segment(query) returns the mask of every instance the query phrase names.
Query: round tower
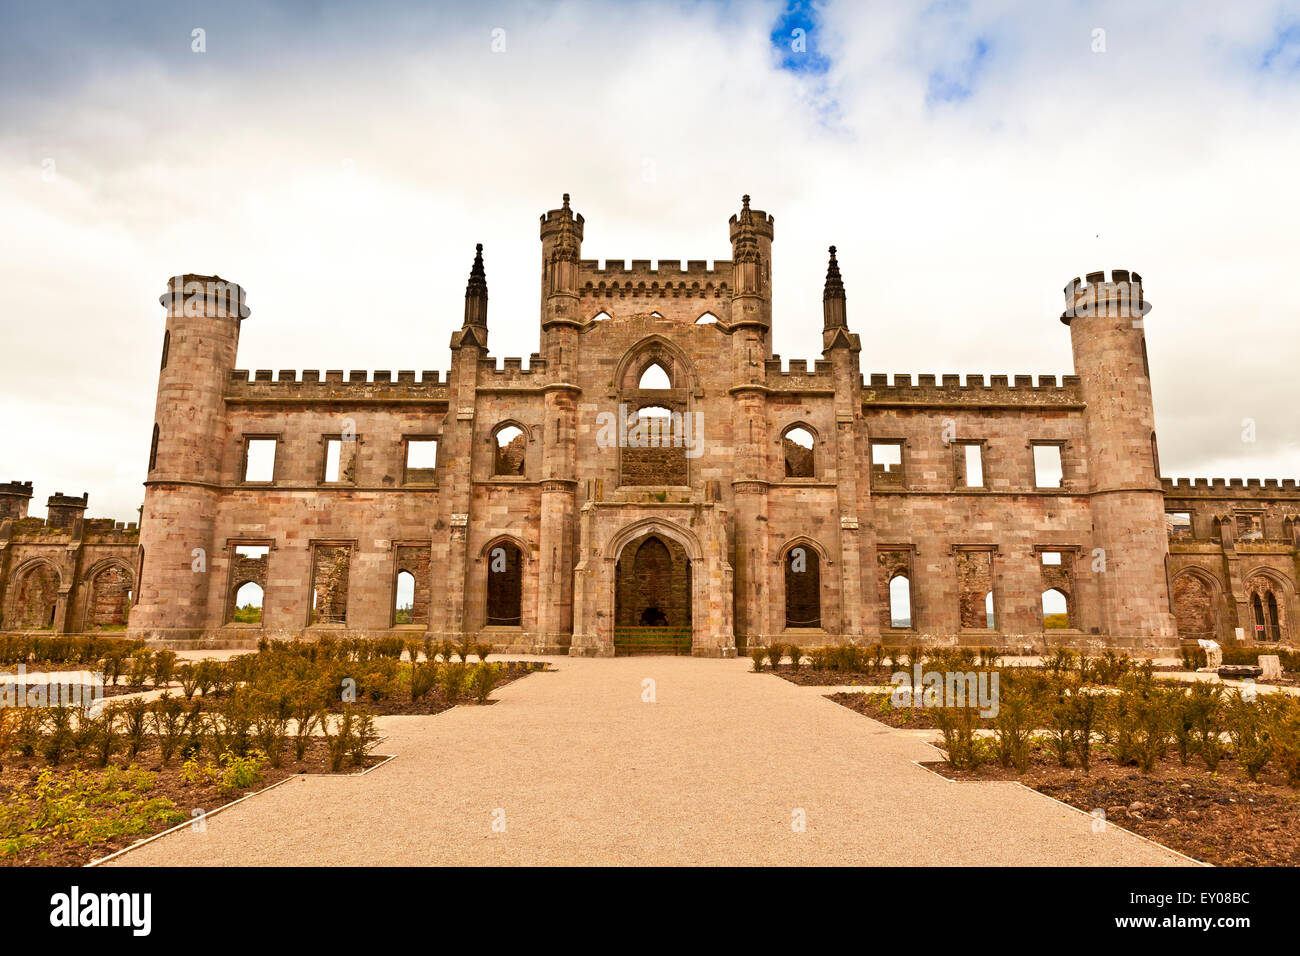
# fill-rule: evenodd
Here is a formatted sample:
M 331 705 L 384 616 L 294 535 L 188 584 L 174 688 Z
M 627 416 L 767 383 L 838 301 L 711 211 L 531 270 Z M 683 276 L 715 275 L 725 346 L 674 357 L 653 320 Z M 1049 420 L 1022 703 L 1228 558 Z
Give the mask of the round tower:
M 1158 470 L 1153 406 L 1143 322 L 1151 307 L 1144 298 L 1141 275 L 1114 268 L 1109 282 L 1104 272 L 1089 273 L 1083 281 L 1075 277 L 1065 288 L 1066 308 L 1060 320 L 1070 328 L 1074 367 L 1086 406 L 1084 413 L 1087 479 L 1094 533 L 1094 550 L 1089 564 L 1098 577 L 1102 631 L 1119 640 L 1138 638 L 1149 648 L 1176 644 L 1176 630 L 1170 608 L 1165 564 L 1168 547 L 1164 518 L 1164 499 Z
M 131 610 L 130 627 L 135 636 L 162 639 L 191 639 L 221 622 L 207 618 L 211 565 L 216 545 L 212 537 L 216 500 L 221 482 L 226 420 L 224 394 L 235 364 L 241 323 L 249 315 L 242 287 L 215 276 L 187 274 L 173 277 L 159 301 L 166 309 L 162 356 L 140 534 L 141 562 L 137 605 Z

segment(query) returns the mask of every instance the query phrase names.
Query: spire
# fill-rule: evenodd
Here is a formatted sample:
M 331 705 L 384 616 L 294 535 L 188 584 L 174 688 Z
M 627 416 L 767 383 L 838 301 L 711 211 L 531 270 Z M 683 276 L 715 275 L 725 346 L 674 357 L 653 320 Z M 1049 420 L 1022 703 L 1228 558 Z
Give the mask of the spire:
M 832 245 L 829 249 L 829 259 L 823 295 L 824 315 L 824 329 L 847 328 L 846 307 L 846 296 L 836 256 L 836 247 Z
M 487 322 L 487 309 L 488 293 L 482 254 L 483 247 L 481 243 L 476 245 L 476 253 L 467 285 L 465 297 L 464 326 L 480 326 L 486 328 Z

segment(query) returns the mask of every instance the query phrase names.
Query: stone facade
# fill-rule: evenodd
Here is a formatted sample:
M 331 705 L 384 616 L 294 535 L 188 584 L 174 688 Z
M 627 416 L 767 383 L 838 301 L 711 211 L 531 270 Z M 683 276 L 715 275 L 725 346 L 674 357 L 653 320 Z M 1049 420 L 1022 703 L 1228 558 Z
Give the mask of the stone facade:
M 0 485 L 0 628 L 7 632 L 71 633 L 126 630 L 137 576 L 139 532 L 136 524 L 84 518 L 89 496 L 72 497 L 57 493 L 48 499 L 46 520 L 27 517 L 33 484 L 15 481 Z
M 1200 537 L 1170 553 L 1165 514 L 1171 487 L 1160 480 L 1142 320 L 1147 311 L 1139 276 L 1121 270 L 1074 280 L 1065 290 L 1074 374 L 1062 376 L 861 375 L 858 337 L 849 329 L 844 286 L 832 247 L 825 288 L 822 360 L 784 362 L 770 348 L 773 218 L 748 204 L 730 219 L 731 260 L 677 262 L 582 259 L 584 222 L 567 198 L 541 218 L 540 350 L 527 362 L 490 355 L 487 281 L 480 248 L 469 277 L 462 327 L 452 335 L 450 371 L 240 371 L 235 368 L 240 325 L 249 315 L 242 288 L 213 276 L 176 276 L 162 297 L 167 320 L 141 537 L 142 583 L 130 633 L 153 640 L 246 642 L 258 637 L 332 634 L 470 636 L 505 649 L 596 655 L 623 649 L 629 628 L 689 628 L 693 653 L 728 657 L 748 644 L 860 642 L 1171 648 L 1179 641 L 1170 574 L 1196 573 L 1218 634 L 1251 608 L 1250 583 L 1263 574 L 1278 609 L 1280 638 L 1293 639 L 1297 542 L 1295 485 L 1192 489 Z M 1239 512 L 1260 513 L 1266 537 L 1247 543 L 1234 535 Z M 260 622 L 235 621 L 237 594 L 262 591 Z

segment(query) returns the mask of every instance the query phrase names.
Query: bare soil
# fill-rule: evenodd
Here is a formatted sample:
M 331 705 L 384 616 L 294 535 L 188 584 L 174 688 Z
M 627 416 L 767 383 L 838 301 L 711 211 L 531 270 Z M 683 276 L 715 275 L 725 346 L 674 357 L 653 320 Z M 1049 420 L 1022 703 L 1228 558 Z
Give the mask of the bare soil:
M 896 707 L 891 706 L 891 695 L 887 693 L 872 693 L 847 692 L 825 695 L 831 700 L 859 713 L 898 729 L 939 729 L 933 717 L 934 708 Z M 993 722 L 988 719 L 979 719 L 978 726 L 991 729 Z
M 768 667 L 761 673 L 769 673 L 800 686 L 873 686 L 878 685 L 889 686 L 891 671 L 883 670 L 877 673 L 853 672 L 844 672 L 803 667 L 797 670 L 785 669 L 773 671 Z
M 1103 809 L 1107 820 L 1195 859 L 1218 866 L 1300 866 L 1300 791 L 1288 787 L 1281 775 L 1262 772 L 1253 784 L 1233 760 L 1224 759 L 1213 775 L 1196 759 L 1186 767 L 1176 759 L 1160 761 L 1149 775 L 1132 766 L 1120 766 L 1100 747 L 1094 749 L 1089 773 L 1077 767 L 1062 768 L 1052 756 L 1040 750 L 1035 753 L 1025 776 L 992 763 L 973 770 L 956 770 L 944 760 L 931 765 L 936 772 L 955 780 L 1014 780 L 1086 812 Z

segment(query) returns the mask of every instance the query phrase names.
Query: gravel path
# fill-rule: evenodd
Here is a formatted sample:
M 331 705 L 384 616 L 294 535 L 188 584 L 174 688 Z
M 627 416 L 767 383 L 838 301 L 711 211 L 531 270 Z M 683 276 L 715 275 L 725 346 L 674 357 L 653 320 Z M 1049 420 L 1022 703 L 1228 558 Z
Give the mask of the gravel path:
M 824 699 L 825 688 L 799 687 L 771 675 L 752 674 L 746 661 L 643 657 L 608 660 L 551 658 L 555 671 L 535 674 L 500 689 L 491 707 L 459 707 L 435 717 L 381 717 L 379 727 L 388 737 L 377 749 L 399 758 L 360 778 L 299 777 L 208 820 L 206 834 L 185 829 L 114 860 L 122 865 L 793 864 L 1172 865 L 1188 860 L 1115 827 L 1095 834 L 1090 817 L 1010 782 L 950 783 L 911 762 L 937 756 L 916 732 L 896 731 Z M 642 702 L 644 678 L 653 678 L 656 703 Z M 791 828 L 798 811 L 806 818 L 806 831 Z

